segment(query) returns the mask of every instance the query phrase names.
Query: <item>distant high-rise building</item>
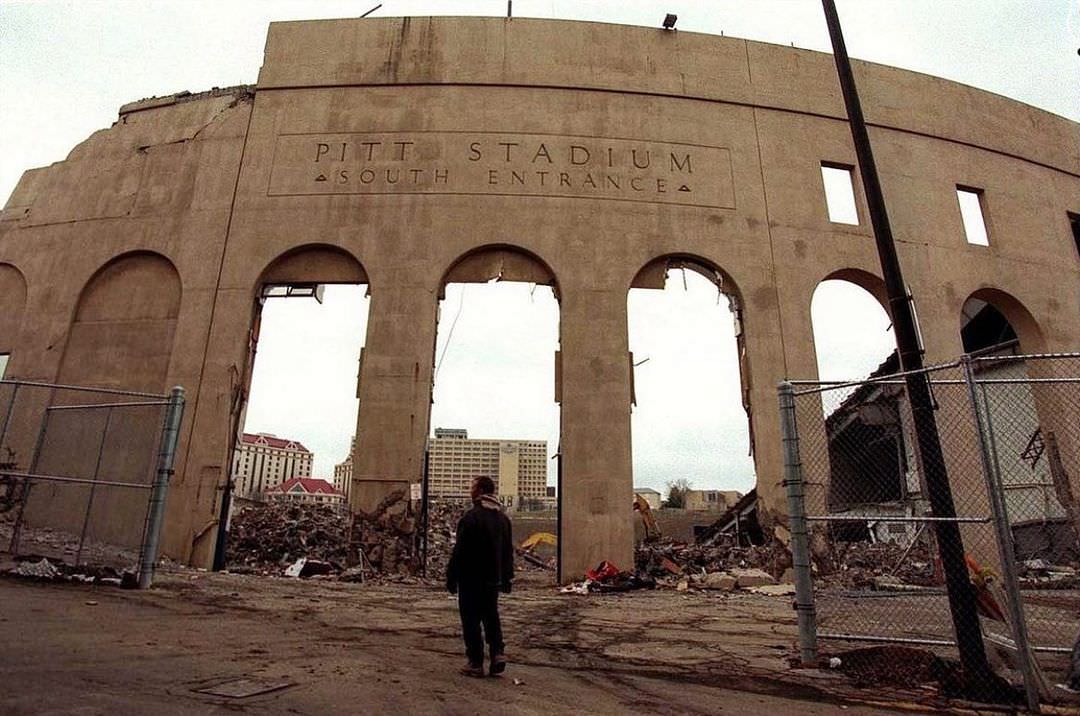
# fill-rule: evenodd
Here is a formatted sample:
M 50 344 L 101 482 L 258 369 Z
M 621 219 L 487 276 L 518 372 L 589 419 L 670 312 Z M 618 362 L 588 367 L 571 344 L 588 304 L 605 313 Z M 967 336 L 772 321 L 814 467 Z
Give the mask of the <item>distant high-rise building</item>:
M 355 450 L 356 438 L 354 435 L 351 441 L 349 452 L 344 461 L 335 465 L 333 476 L 333 484 L 334 488 L 343 494 L 347 505 L 351 493 L 353 470 L 353 455 Z
M 516 507 L 524 500 L 541 500 L 547 495 L 547 441 L 487 439 L 469 439 L 466 430 L 436 428 L 434 438 L 429 439 L 429 495 L 434 498 L 467 498 L 472 479 L 479 476 L 489 476 L 496 484 L 498 497 L 505 506 Z
M 299 441 L 280 438 L 270 433 L 243 434 L 234 452 L 232 470 L 233 494 L 241 498 L 261 500 L 266 491 L 290 479 L 311 477 L 313 454 Z

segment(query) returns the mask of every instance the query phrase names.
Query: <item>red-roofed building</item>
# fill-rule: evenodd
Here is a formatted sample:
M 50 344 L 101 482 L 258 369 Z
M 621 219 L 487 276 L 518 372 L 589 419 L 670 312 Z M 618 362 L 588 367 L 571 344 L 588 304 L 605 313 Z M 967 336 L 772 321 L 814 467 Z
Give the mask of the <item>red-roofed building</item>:
M 234 453 L 232 469 L 233 494 L 241 498 L 260 500 L 271 489 L 290 479 L 311 477 L 313 454 L 299 441 L 281 438 L 269 433 L 243 434 Z
M 266 498 L 271 501 L 285 501 L 337 505 L 343 504 L 345 497 L 343 493 L 336 489 L 327 480 L 308 478 L 292 478 L 266 491 Z

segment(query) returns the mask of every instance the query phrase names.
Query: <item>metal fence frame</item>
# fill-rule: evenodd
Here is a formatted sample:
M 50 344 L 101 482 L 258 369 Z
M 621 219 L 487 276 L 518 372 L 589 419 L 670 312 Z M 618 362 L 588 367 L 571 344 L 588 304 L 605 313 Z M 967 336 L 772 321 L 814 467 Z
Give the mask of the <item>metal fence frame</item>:
M 966 392 L 968 416 L 974 421 L 979 460 L 989 505 L 989 515 L 958 517 L 854 515 L 848 513 L 808 515 L 799 429 L 796 414 L 796 400 L 800 397 L 874 384 L 904 386 L 905 372 L 850 382 L 795 380 L 780 382 L 778 392 L 784 467 L 784 485 L 787 495 L 795 585 L 801 659 L 806 666 L 817 662 L 817 639 L 893 643 L 942 647 L 956 647 L 955 635 L 950 639 L 905 638 L 880 634 L 835 633 L 819 627 L 810 549 L 810 523 L 865 521 L 918 523 L 926 525 L 942 522 L 989 524 L 993 529 L 1001 570 L 1002 586 L 1007 596 L 1009 624 L 1029 708 L 1038 712 L 1040 700 L 1035 664 L 1029 658 L 1035 651 L 1069 653 L 1070 649 L 1033 643 L 1028 627 L 1028 614 L 1019 583 L 1014 537 L 1005 498 L 1006 488 L 1017 489 L 1015 485 L 1007 486 L 1003 482 L 985 395 L 986 386 L 1000 384 L 1080 384 L 1080 375 L 1049 378 L 979 378 L 975 370 L 981 363 L 1004 360 L 1000 357 L 971 354 L 951 362 L 926 367 L 919 372 L 929 377 L 943 370 L 960 370 L 961 379 L 930 380 L 931 385 L 962 386 Z M 1010 355 L 1009 360 L 1044 361 L 1080 358 L 1080 353 Z
M 8 379 L 0 381 L 0 386 L 11 386 L 11 394 L 0 425 L 0 446 L 4 445 L 21 388 L 35 388 L 49 391 L 52 396 L 59 390 L 96 395 L 115 396 L 116 401 L 97 403 L 46 405 L 42 412 L 28 471 L 4 470 L 2 474 L 19 480 L 18 505 L 8 551 L 17 555 L 24 522 L 24 513 L 33 484 L 40 483 L 89 485 L 90 489 L 80 529 L 74 565 L 80 566 L 96 490 L 100 487 L 139 490 L 148 492 L 147 505 L 139 546 L 137 578 L 139 588 L 146 589 L 152 585 L 159 548 L 169 482 L 173 474 L 176 451 L 185 404 L 184 388 L 176 386 L 166 395 L 143 392 Z M 152 482 L 145 483 L 98 479 L 104 444 L 114 409 L 163 406 L 163 418 L 157 442 L 157 454 Z M 105 422 L 93 476 L 86 478 L 38 472 L 39 459 L 52 416 L 59 412 L 77 410 L 106 410 Z

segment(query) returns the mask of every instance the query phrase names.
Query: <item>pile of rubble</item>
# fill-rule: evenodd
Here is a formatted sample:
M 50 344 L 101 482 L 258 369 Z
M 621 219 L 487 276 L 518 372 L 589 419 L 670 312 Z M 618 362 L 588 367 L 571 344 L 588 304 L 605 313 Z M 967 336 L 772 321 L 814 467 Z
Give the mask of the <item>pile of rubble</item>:
M 776 584 L 781 587 L 794 582 L 787 530 L 776 526 L 773 533 L 762 545 L 740 546 L 731 534 L 707 533 L 696 544 L 664 539 L 640 544 L 635 552 L 637 574 L 655 579 L 659 587 L 724 589 L 769 587 Z M 922 541 L 906 547 L 890 543 L 842 542 L 819 539 L 812 544 L 814 576 L 818 585 L 846 589 L 916 589 L 937 584 L 931 547 Z M 1032 569 L 1033 578 L 1050 572 Z
M 325 505 L 274 503 L 252 505 L 233 517 L 226 558 L 228 570 L 239 573 L 269 574 L 363 582 L 374 580 L 386 582 L 419 581 L 423 559 L 422 512 L 401 490 L 389 494 L 370 512 L 359 511 L 353 516 Z M 426 579 L 436 583 L 444 579 L 455 538 L 457 523 L 469 506 L 465 500 L 431 501 L 427 514 Z M 535 569 L 534 565 L 519 558 L 518 569 Z
M 1080 588 L 1080 571 L 1072 566 L 1052 564 L 1043 559 L 1030 559 L 1019 563 L 1018 567 L 1020 587 L 1026 589 L 1073 589 Z
M 282 503 L 271 502 L 253 505 L 236 514 L 231 521 L 226 554 L 226 565 L 231 572 L 277 574 L 286 567 L 301 558 L 336 564 L 339 572 L 348 555 L 349 516 L 326 505 Z
M 728 591 L 738 588 L 752 588 L 792 581 L 790 553 L 780 540 L 774 539 L 764 545 L 738 546 L 733 539 L 720 540 L 710 539 L 704 543 L 691 544 L 668 539 L 639 544 L 635 554 L 637 574 L 656 580 L 658 586 L 683 590 L 693 587 Z
M 445 578 L 447 567 L 455 540 L 458 521 L 469 507 L 465 500 L 447 500 L 445 501 L 432 501 L 428 507 L 427 552 L 427 576 L 433 579 L 441 580 Z
M 128 588 L 135 588 L 139 585 L 137 575 L 133 570 L 112 568 L 108 566 L 92 565 L 70 565 L 61 560 L 29 555 L 16 558 L 17 563 L 15 567 L 5 570 L 4 574 L 8 576 L 47 582 L 66 582 L 107 585 Z
M 934 561 L 930 546 L 923 542 L 916 542 L 907 548 L 893 543 L 847 542 L 834 542 L 829 545 L 830 554 L 821 562 L 828 562 L 833 569 L 819 569 L 818 576 L 823 586 L 833 586 L 848 589 L 895 589 L 907 586 L 920 587 L 936 586 L 940 580 L 935 574 Z
M 389 494 L 370 512 L 357 511 L 352 519 L 348 549 L 348 564 L 355 568 L 347 575 L 342 575 L 343 579 L 365 580 L 368 575 L 375 577 L 392 575 L 415 576 L 421 572 L 421 558 L 419 550 L 419 521 L 412 504 L 404 490 L 397 490 Z

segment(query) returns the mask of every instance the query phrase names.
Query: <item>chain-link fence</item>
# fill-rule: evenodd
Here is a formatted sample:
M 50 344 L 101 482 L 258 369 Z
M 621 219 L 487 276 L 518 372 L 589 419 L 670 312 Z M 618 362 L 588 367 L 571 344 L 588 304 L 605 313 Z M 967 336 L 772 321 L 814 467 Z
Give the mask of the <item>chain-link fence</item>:
M 781 385 L 781 411 L 785 437 L 786 476 L 794 532 L 804 532 L 806 585 L 798 600 L 804 629 L 823 639 L 917 645 L 944 654 L 960 652 L 961 661 L 985 653 L 993 671 L 1025 689 L 1029 707 L 1052 698 L 1080 629 L 1080 521 L 1075 496 L 1080 485 L 1080 354 L 1036 355 L 1000 354 L 968 357 L 914 374 L 899 373 L 895 355 L 867 380 L 852 383 L 796 382 Z M 912 378 L 929 383 L 930 403 L 919 415 L 919 400 L 912 400 Z M 936 434 L 941 458 L 935 458 L 934 442 L 926 436 Z
M 71 575 L 138 582 L 141 587 L 149 586 L 156 558 L 168 482 L 171 474 L 184 400 L 180 387 L 167 395 L 9 380 L 0 381 L 0 550 L 18 563 L 17 572 L 44 578 Z

